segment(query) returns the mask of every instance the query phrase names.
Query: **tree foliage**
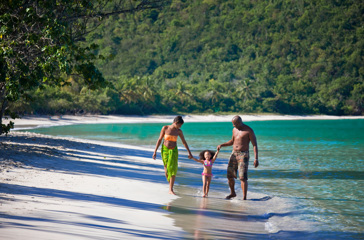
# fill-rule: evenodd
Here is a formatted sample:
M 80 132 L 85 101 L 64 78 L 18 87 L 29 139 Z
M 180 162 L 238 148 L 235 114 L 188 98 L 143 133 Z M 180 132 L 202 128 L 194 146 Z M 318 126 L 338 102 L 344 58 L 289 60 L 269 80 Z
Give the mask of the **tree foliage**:
M 364 3 L 358 0 L 328 1 L 316 1 L 300 0 L 296 1 L 204 0 L 174 0 L 162 9 L 152 9 L 132 14 L 121 13 L 103 21 L 101 27 L 85 37 L 85 42 L 100 46 L 91 53 L 112 57 L 96 60 L 97 65 L 104 75 L 113 84 L 108 88 L 113 97 L 97 104 L 96 112 L 105 113 L 135 114 L 184 112 L 273 112 L 289 114 L 364 114 L 363 60 L 364 38 L 363 20 Z M 106 95 L 102 89 L 91 93 L 95 99 Z M 76 99 L 81 92 L 68 92 Z M 32 110 L 38 112 L 38 107 L 30 106 Z
M 25 103 L 34 97 L 34 92 L 38 89 L 46 89 L 46 86 L 60 87 L 70 84 L 67 80 L 71 76 L 75 79 L 80 79 L 86 88 L 95 89 L 106 85 L 106 81 L 94 63 L 98 59 L 104 59 L 104 57 L 96 52 L 97 44 L 85 41 L 85 36 L 94 30 L 101 24 L 102 20 L 118 14 L 128 14 L 142 10 L 160 7 L 162 0 L 120 1 L 113 2 L 98 0 L 93 1 L 83 0 L 7 0 L 2 0 L 0 6 L 0 134 L 8 132 L 13 124 L 5 125 L 1 121 L 4 115 L 15 117 L 13 113 L 19 110 L 11 111 L 8 106 L 13 103 L 21 107 L 18 102 L 20 98 Z M 50 96 L 43 96 L 53 98 L 49 101 L 57 102 L 58 98 L 62 98 L 59 104 L 55 104 L 50 109 L 55 110 L 62 107 L 67 101 L 62 94 L 54 94 Z M 89 110 L 87 106 L 93 105 L 86 100 L 85 111 Z M 80 102 L 84 96 L 87 100 L 87 94 L 80 95 Z M 42 100 L 47 103 L 47 99 Z

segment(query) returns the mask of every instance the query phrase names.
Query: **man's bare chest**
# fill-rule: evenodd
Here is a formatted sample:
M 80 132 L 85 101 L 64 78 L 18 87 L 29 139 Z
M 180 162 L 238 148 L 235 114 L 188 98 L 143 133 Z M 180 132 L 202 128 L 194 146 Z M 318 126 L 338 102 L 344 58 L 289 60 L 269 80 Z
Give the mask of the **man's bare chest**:
M 234 137 L 236 140 L 241 139 L 249 139 L 249 131 L 245 131 L 237 130 L 234 132 Z

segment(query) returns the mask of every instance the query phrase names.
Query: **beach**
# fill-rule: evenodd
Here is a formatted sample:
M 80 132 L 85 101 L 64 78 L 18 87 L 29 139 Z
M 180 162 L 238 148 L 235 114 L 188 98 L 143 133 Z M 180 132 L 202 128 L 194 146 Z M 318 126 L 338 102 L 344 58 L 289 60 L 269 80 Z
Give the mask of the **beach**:
M 161 115 L 139 116 L 101 115 L 83 115 L 79 116 L 71 115 L 58 115 L 54 116 L 23 116 L 22 118 L 12 119 L 5 119 L 3 120 L 5 124 L 12 120 L 15 124 L 15 129 L 21 129 L 32 128 L 41 126 L 45 127 L 50 126 L 77 124 L 90 124 L 113 123 L 171 123 L 176 115 Z M 323 120 L 346 119 L 364 119 L 364 116 L 346 116 L 312 115 L 294 115 L 252 114 L 247 115 L 240 115 L 244 121 L 255 121 L 278 120 Z M 230 122 L 234 115 L 184 115 L 183 117 L 186 122 Z
M 52 136 L 34 133 L 13 131 L 7 136 L 0 136 L 0 197 L 1 201 L 0 220 L 0 233 L 1 239 L 189 239 L 274 239 L 287 238 L 306 239 L 312 232 L 312 225 L 300 221 L 296 231 L 294 227 L 285 232 L 283 221 L 279 231 L 270 226 L 269 218 L 286 214 L 286 209 L 277 208 L 282 200 L 259 193 L 249 194 L 250 201 L 242 201 L 241 196 L 231 201 L 224 200 L 224 195 L 214 195 L 206 199 L 197 196 L 195 190 L 178 184 L 178 179 L 175 188 L 177 196 L 168 194 L 168 184 L 165 179 L 162 162 L 151 158 L 154 149 L 111 142 Z M 15 129 L 26 129 L 40 126 L 45 127 L 78 124 L 115 123 L 171 123 L 175 116 L 101 116 L 30 116 L 15 120 Z M 258 115 L 243 115 L 245 121 L 315 119 L 356 119 L 362 117 L 312 116 Z M 233 115 L 188 115 L 184 117 L 185 122 L 230 122 Z M 188 159 L 185 154 L 181 153 L 180 159 Z M 269 214 L 269 209 L 274 207 L 275 211 Z M 300 235 L 303 229 L 307 234 Z M 190 167 L 186 163 L 182 168 Z
M 172 239 L 179 235 L 180 229 L 176 228 L 165 215 L 162 207 L 176 197 L 168 194 L 164 185 L 156 181 L 149 181 L 150 174 L 154 174 L 156 179 L 162 180 L 163 169 L 157 167 L 160 163 L 150 160 L 150 152 L 129 146 L 120 146 L 104 145 L 61 138 L 49 137 L 35 134 L 19 133 L 13 133 L 5 139 L 1 137 L 1 198 L 0 231 L 1 239 L 112 239 L 147 238 L 153 236 L 163 239 Z M 140 171 L 149 172 L 148 177 L 144 178 Z

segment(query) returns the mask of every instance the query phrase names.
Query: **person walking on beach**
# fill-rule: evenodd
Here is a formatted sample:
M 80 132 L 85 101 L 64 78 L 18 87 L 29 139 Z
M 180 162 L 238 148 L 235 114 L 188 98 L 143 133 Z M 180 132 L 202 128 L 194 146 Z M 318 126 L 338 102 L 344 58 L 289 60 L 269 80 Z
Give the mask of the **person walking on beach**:
M 212 166 L 216 159 L 219 152 L 219 150 L 215 151 L 217 152 L 215 154 L 213 151 L 207 150 L 205 150 L 199 153 L 199 159 L 192 157 L 192 159 L 204 165 L 204 169 L 202 173 L 203 189 L 203 197 L 207 197 L 208 195 L 210 185 L 213 174 L 212 173 Z
M 244 124 L 240 116 L 233 116 L 232 123 L 234 128 L 232 134 L 232 139 L 225 143 L 221 144 L 217 146 L 217 150 L 220 150 L 221 147 L 229 146 L 233 145 L 233 150 L 228 163 L 227 174 L 228 182 L 230 189 L 231 193 L 225 199 L 230 199 L 237 196 L 236 195 L 234 187 L 235 185 L 235 180 L 233 180 L 237 178 L 237 170 L 239 173 L 239 178 L 241 181 L 241 186 L 243 193 L 243 199 L 246 200 L 247 199 L 248 179 L 247 173 L 249 161 L 249 143 L 251 142 L 253 146 L 255 159 L 254 162 L 254 166 L 255 168 L 259 166 L 258 155 L 258 149 L 256 137 L 253 130 L 248 126 Z
M 164 137 L 164 140 L 161 149 L 161 156 L 163 161 L 165 173 L 166 178 L 169 183 L 169 193 L 175 195 L 173 188 L 177 172 L 178 166 L 178 155 L 177 140 L 178 136 L 181 138 L 182 142 L 189 154 L 189 159 L 191 159 L 192 155 L 186 142 L 181 128 L 184 122 L 181 116 L 174 117 L 173 125 L 163 126 L 156 144 L 155 150 L 153 156 L 154 161 L 156 159 L 157 151 Z

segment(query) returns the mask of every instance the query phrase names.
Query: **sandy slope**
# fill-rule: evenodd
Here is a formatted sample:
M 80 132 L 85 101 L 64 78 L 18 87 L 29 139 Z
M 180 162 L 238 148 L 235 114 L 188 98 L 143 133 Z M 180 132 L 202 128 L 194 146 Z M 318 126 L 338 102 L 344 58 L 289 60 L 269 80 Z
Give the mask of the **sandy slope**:
M 267 228 L 266 209 L 273 200 L 265 201 L 266 196 L 256 196 L 259 201 L 243 205 L 241 201 L 229 202 L 213 198 L 204 201 L 193 196 L 176 197 L 168 194 L 168 185 L 165 180 L 161 161 L 152 161 L 152 150 L 119 144 L 67 138 L 52 137 L 33 133 L 19 132 L 11 132 L 8 137 L 0 136 L 0 239 L 144 239 L 148 238 L 167 239 L 178 239 L 187 237 L 185 230 L 195 231 L 195 236 L 201 236 L 201 229 L 206 232 L 206 225 L 210 231 L 207 236 L 214 236 L 218 233 L 229 239 L 240 238 L 261 239 Z M 91 123 L 171 122 L 175 116 L 150 116 L 146 117 L 128 116 L 75 116 L 37 117 L 33 116 L 15 120 L 15 127 L 19 129 L 28 127 Z M 244 121 L 304 119 L 344 119 L 342 117 L 325 116 L 241 115 Z M 232 115 L 189 115 L 184 117 L 184 121 L 195 122 L 213 121 L 220 122 L 231 121 Z M 240 225 L 232 224 L 233 228 L 227 231 L 224 224 L 227 219 L 238 219 Z M 222 207 L 223 204 L 235 204 L 235 208 Z M 226 212 L 226 209 L 235 209 L 236 212 Z M 204 209 L 207 202 L 212 209 Z M 202 214 L 190 214 L 202 210 Z M 251 221 L 253 215 L 262 212 Z M 344 117 L 344 118 L 364 118 L 364 117 Z M 172 201 L 173 208 L 169 209 Z M 250 207 L 251 213 L 247 214 Z M 195 210 L 191 210 L 193 204 Z
M 152 151 L 117 144 L 99 143 L 88 141 L 79 141 L 62 138 L 57 138 L 31 133 L 21 133 L 15 132 L 6 137 L 0 137 L 0 160 L 1 164 L 0 193 L 1 208 L 0 213 L 0 239 L 133 239 L 154 237 L 168 239 L 175 239 L 183 230 L 173 226 L 173 222 L 166 215 L 163 206 L 176 197 L 169 195 L 163 174 L 163 169 L 160 162 L 151 160 Z

